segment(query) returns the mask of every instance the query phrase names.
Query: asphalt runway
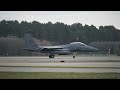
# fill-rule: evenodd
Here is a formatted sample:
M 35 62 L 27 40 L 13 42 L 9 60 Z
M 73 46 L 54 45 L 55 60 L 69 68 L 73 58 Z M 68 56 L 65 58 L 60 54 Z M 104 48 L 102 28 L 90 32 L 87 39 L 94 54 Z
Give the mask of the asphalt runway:
M 5 72 L 82 72 L 80 73 L 84 72 L 85 74 L 85 72 L 98 73 L 105 73 L 116 72 L 120 73 L 120 69 L 114 68 L 109 69 L 111 68 L 41 68 L 35 67 L 37 68 L 31 67 L 0 67 L 0 71 Z
M 59 56 L 52 59 L 51 59 L 47 57 L 0 57 L 0 71 L 2 71 L 7 72 L 5 71 L 14 72 L 120 72 L 120 57 L 118 56 L 85 56 L 79 57 L 81 56 L 76 57 L 75 59 L 69 56 Z
M 57 62 L 61 62 L 62 61 L 71 63 L 72 62 L 73 63 L 78 62 L 76 63 L 81 62 L 120 62 L 120 56 L 77 56 L 76 58 L 72 58 L 72 56 L 63 56 L 65 57 L 61 56 L 58 56 L 54 58 L 44 57 L 0 57 L 0 63 L 4 62 L 8 62 L 6 63 L 11 62 L 9 63 L 13 62 L 16 63 L 14 62 L 21 63 L 51 63 L 55 62 L 53 63 Z

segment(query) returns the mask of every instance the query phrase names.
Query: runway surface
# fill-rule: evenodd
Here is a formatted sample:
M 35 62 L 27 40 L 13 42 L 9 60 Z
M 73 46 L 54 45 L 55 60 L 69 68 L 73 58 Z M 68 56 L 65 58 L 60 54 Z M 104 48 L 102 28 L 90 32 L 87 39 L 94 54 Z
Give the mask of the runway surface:
M 52 59 L 47 58 L 49 57 L 0 57 L 0 71 L 8 72 L 6 71 L 13 72 L 120 72 L 120 57 L 118 56 L 81 56 L 81 57 L 79 56 L 75 58 L 75 59 L 70 56 L 59 56 Z
M 93 73 L 93 72 L 97 73 L 101 73 L 116 72 L 120 72 L 120 67 L 119 69 L 117 68 L 45 68 L 31 67 L 0 67 L 0 71 L 7 72 L 89 72 Z
M 75 62 L 73 63 L 78 62 L 120 62 L 120 56 L 78 56 L 75 58 L 70 57 L 72 56 L 65 56 L 67 57 L 63 56 L 65 57 L 59 56 L 54 58 L 44 57 L 0 57 L 0 63 L 3 62 L 10 62 L 11 63 L 12 62 L 23 63 L 27 62 L 25 63 L 44 63 L 59 62 L 61 61 L 70 62 L 68 63 Z

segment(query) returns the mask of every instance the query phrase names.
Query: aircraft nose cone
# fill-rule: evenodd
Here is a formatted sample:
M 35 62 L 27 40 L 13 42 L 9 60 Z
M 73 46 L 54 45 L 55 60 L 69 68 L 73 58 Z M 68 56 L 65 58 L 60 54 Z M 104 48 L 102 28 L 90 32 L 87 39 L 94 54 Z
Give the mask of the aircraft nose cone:
M 101 50 L 97 49 L 99 48 L 90 47 L 90 51 L 96 52 Z
M 93 51 L 101 51 L 97 48 L 93 48 Z
M 96 51 L 101 51 L 97 48 L 95 48 Z

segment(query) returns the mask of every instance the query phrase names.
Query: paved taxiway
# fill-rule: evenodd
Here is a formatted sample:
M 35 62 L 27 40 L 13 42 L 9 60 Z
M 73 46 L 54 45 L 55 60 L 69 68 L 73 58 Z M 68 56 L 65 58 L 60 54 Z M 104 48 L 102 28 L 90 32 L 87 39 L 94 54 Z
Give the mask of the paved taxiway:
M 54 59 L 50 59 L 47 57 L 0 57 L 0 71 L 4 71 L 19 72 L 120 72 L 120 57 L 118 56 L 94 56 L 96 57 L 92 56 L 84 56 L 86 57 L 82 56 L 82 57 L 79 56 L 74 59 L 73 58 L 68 56 L 64 57 L 60 56 L 62 57 L 58 56 L 60 57 L 55 57 Z M 33 66 L 37 66 L 38 67 L 33 67 Z M 70 67 L 74 67 L 74 68 L 70 68 Z M 78 68 L 75 68 L 76 66 Z M 60 62 L 63 61 L 65 62 Z M 40 67 L 43 66 L 45 67 Z M 51 68 L 54 67 L 56 68 Z M 61 67 L 63 68 L 58 68 Z

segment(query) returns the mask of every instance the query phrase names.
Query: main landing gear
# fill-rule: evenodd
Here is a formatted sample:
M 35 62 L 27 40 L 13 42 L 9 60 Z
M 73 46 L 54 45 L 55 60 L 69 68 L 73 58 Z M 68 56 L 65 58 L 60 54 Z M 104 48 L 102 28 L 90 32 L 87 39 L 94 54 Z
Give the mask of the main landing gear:
M 49 58 L 54 58 L 56 56 L 52 54 L 51 55 L 50 53 Z

